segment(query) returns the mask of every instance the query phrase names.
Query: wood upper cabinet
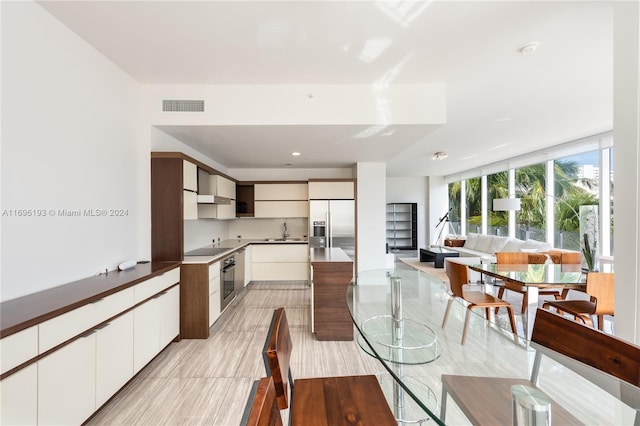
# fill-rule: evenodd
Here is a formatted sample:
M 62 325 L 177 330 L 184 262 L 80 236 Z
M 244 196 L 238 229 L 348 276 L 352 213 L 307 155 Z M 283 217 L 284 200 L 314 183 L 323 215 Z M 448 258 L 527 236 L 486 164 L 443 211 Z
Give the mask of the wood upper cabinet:
M 218 175 L 211 175 L 211 180 L 214 185 L 216 191 L 214 195 L 215 195 L 236 200 L 236 183 L 222 176 Z
M 309 200 L 318 199 L 355 199 L 355 182 L 352 180 L 347 180 L 345 181 L 310 181 L 308 185 Z

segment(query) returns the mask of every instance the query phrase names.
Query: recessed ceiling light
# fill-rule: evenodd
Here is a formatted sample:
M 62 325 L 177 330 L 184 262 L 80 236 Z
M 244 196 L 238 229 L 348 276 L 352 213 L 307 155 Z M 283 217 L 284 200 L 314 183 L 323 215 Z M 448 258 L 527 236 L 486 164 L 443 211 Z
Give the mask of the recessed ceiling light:
M 448 154 L 445 152 L 441 151 L 433 154 L 432 159 L 433 160 L 442 160 L 448 157 Z
M 535 43 L 530 43 L 520 48 L 519 51 L 522 55 L 527 55 L 532 53 L 536 51 L 538 46 L 538 42 L 533 42 Z
M 291 155 L 294 156 L 299 156 L 302 154 L 299 152 L 292 152 Z

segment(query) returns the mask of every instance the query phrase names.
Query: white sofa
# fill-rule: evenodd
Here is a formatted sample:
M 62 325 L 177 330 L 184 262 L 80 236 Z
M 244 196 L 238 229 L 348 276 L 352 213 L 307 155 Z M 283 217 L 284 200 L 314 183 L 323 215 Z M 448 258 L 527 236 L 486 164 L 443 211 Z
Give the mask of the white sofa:
M 461 257 L 472 257 L 485 258 L 482 260 L 490 261 L 492 257 L 495 263 L 495 253 L 499 252 L 542 251 L 551 250 L 550 244 L 543 242 L 532 240 L 523 240 L 507 237 L 469 233 L 466 238 L 463 246 L 459 247 L 448 246 L 447 249 L 459 252 Z M 449 237 L 458 239 L 460 237 Z

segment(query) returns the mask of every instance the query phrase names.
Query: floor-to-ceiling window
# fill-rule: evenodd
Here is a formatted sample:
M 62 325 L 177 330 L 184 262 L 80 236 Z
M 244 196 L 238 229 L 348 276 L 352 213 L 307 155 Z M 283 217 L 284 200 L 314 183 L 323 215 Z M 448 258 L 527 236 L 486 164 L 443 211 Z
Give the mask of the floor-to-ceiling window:
M 478 177 L 474 177 L 474 171 L 465 171 L 466 176 L 452 177 L 448 180 L 450 217 L 457 233 L 463 234 L 482 232 L 483 218 L 486 218 L 486 234 L 507 236 L 511 231 L 516 238 L 545 241 L 558 248 L 580 250 L 584 235 L 580 235 L 580 212 L 597 215 L 599 222 L 596 230 L 591 231 L 597 239 L 597 252 L 603 256 L 613 255 L 614 199 L 613 149 L 611 134 L 601 134 L 553 148 L 542 155 L 538 152 L 531 155 L 531 162 L 525 157 L 504 161 L 503 165 L 492 164 L 490 174 L 483 174 L 482 168 L 477 170 Z M 515 197 L 521 200 L 521 207 L 519 211 L 506 212 L 493 210 L 493 199 Z M 546 161 L 540 163 L 540 157 L 549 157 Z M 483 205 L 483 193 L 486 199 Z
M 508 212 L 504 211 L 493 211 L 493 200 L 496 199 L 508 198 L 508 171 L 504 171 L 493 174 L 487 175 L 487 187 L 488 201 L 487 205 L 488 213 L 488 225 L 487 232 L 489 235 L 508 236 Z
M 515 193 L 516 197 L 521 199 L 521 207 L 520 211 L 516 212 L 516 238 L 524 240 L 530 239 L 540 241 L 546 241 L 546 163 L 541 163 L 533 165 L 517 168 L 515 172 Z
M 468 179 L 465 181 L 466 189 L 466 227 L 467 233 L 481 233 L 482 219 L 481 180 L 479 176 L 475 178 Z
M 444 231 L 446 236 L 451 230 L 455 234 L 461 234 L 461 182 L 459 181 L 457 182 L 453 182 L 448 185 L 449 214 L 449 225 L 444 224 L 450 228 Z
M 554 211 L 555 239 L 555 247 L 580 251 L 581 244 L 580 225 L 580 206 L 593 205 L 598 206 L 600 151 L 593 151 L 586 153 L 574 155 L 555 160 L 554 165 L 554 195 L 552 199 L 555 203 Z

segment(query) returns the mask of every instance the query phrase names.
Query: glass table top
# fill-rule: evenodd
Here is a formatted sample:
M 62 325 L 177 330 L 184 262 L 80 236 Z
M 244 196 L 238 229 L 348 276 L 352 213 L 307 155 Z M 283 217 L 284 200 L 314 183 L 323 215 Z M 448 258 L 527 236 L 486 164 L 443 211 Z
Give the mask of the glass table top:
M 454 374 L 493 377 L 529 378 L 535 352 L 529 346 L 524 338 L 522 316 L 517 316 L 519 343 L 515 345 L 506 314 L 492 315 L 491 322 L 484 319 L 484 310 L 478 308 L 471 317 L 466 344 L 460 345 L 466 306 L 461 300 L 453 304 L 445 330 L 441 326 L 449 296 L 448 285 L 435 276 L 417 270 L 400 268 L 359 272 L 346 294 L 348 308 L 359 334 L 358 343 L 364 351 L 378 360 L 393 380 L 392 399 L 397 400 L 400 388 L 420 412 L 408 417 L 417 418 L 423 416 L 431 419 L 428 423 L 445 424 L 439 420 L 439 407 L 443 404 L 434 395 L 441 396 L 441 374 Z M 622 424 L 616 413 L 622 406 L 621 402 L 579 375 L 548 358 L 543 357 L 539 387 L 585 424 Z M 468 423 L 463 413 L 447 409 L 447 423 Z M 397 292 L 392 291 L 391 277 L 400 282 Z M 590 397 L 575 399 L 577 393 Z M 588 401 L 599 400 L 598 407 Z M 480 292 L 484 287 L 477 286 Z

